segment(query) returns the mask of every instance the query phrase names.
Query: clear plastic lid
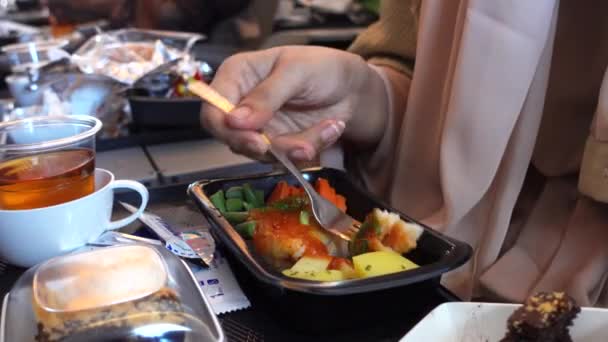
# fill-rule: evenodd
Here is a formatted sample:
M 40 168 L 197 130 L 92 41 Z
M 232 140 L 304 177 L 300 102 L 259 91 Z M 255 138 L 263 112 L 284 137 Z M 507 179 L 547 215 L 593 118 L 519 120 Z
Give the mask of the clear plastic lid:
M 216 317 L 185 263 L 162 248 L 139 244 L 129 244 L 109 247 L 96 247 L 90 250 L 55 258 L 29 270 L 20 278 L 9 294 L 5 297 L 0 328 L 0 341 L 198 341 L 223 341 L 224 337 Z
M 158 292 L 166 285 L 168 276 L 166 266 L 158 253 L 153 249 L 142 246 L 135 245 L 104 248 L 82 254 L 71 255 L 61 258 L 51 260 L 42 264 L 34 275 L 33 284 L 33 291 L 35 304 L 46 312 L 67 313 L 106 307 L 140 299 Z
M 94 140 L 95 135 L 102 127 L 101 121 L 94 117 L 83 115 L 72 115 L 70 116 L 42 116 L 0 123 L 0 153 L 29 153 L 55 149 L 65 146 L 69 146 L 90 140 Z
M 49 63 L 65 58 L 69 57 L 69 54 L 62 49 L 68 44 L 68 40 L 51 40 L 49 41 L 39 41 L 23 43 L 13 44 L 2 47 L 1 51 L 7 55 L 13 71 L 16 72 L 25 72 L 31 69 L 38 69 Z

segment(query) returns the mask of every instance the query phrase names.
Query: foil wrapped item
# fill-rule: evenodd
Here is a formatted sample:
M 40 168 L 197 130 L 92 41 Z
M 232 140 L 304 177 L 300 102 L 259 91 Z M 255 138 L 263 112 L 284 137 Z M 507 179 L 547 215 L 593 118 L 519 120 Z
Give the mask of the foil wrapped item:
M 97 75 L 90 75 L 74 72 L 45 74 L 42 78 L 39 87 L 35 92 L 25 89 L 22 93 L 35 95 L 38 100 L 25 106 L 14 109 L 7 117 L 7 120 L 13 120 L 22 119 L 34 116 L 73 115 L 90 115 L 99 118 L 103 123 L 103 130 L 101 134 L 102 138 L 112 138 L 118 136 L 123 125 L 123 110 L 126 100 L 119 92 L 124 86 L 109 77 Z
M 130 87 L 151 72 L 153 72 L 159 68 L 178 59 L 187 58 L 193 45 L 204 38 L 202 35 L 189 33 L 128 29 L 101 33 L 91 38 L 72 55 L 72 61 L 83 73 L 103 75 L 111 78 Z

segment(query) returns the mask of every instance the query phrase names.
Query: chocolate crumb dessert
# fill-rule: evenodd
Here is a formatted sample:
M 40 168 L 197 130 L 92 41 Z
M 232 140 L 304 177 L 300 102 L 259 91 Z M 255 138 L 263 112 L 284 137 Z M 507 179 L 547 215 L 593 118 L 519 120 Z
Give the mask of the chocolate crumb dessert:
M 572 298 L 563 292 L 556 292 L 548 293 L 542 292 L 528 298 L 522 306 L 514 312 L 508 320 L 507 326 L 508 332 L 501 342 L 568 342 L 572 341 L 570 336 L 569 329 L 574 319 L 580 311 L 580 309 Z

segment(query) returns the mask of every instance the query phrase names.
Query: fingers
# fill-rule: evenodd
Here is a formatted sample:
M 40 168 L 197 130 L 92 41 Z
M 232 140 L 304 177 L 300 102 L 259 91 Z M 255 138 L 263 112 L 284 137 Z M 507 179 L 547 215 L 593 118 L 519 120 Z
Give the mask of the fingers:
M 238 106 L 235 110 L 227 114 L 211 105 L 204 105 L 201 114 L 201 124 L 212 134 L 231 147 L 233 151 L 260 160 L 267 160 L 266 153 L 268 147 L 256 131 L 262 128 L 284 104 L 299 93 L 304 81 L 302 72 L 296 70 L 287 70 L 285 64 L 281 65 L 278 61 L 281 53 L 281 49 L 271 49 L 260 52 L 240 54 L 227 59 L 218 70 L 211 86 L 219 93 Z
M 210 86 L 236 105 L 241 99 L 268 76 L 274 68 L 280 53 L 280 49 L 270 49 L 257 52 L 243 53 L 234 55 L 225 60 L 218 69 Z
M 233 128 L 241 129 L 256 130 L 263 128 L 272 117 L 278 111 L 291 99 L 301 92 L 301 88 L 304 83 L 303 73 L 298 71 L 286 70 L 279 65 L 262 81 L 249 92 L 240 102 L 237 108 L 228 115 L 226 119 L 227 125 Z
M 272 143 L 279 147 L 287 153 L 288 157 L 297 163 L 313 161 L 322 151 L 335 143 L 343 133 L 345 128 L 345 122 L 337 120 L 325 120 L 316 125 L 295 134 L 289 134 L 278 136 L 272 138 Z M 234 140 L 230 143 L 230 147 L 233 152 L 244 155 L 250 158 L 266 162 L 274 161 L 274 158 L 267 153 L 268 146 L 262 138 L 261 146 L 257 146 L 260 134 L 251 132 L 254 135 L 240 138 Z M 251 143 L 252 139 L 256 141 L 255 143 Z
M 308 68 L 296 67 L 309 62 L 309 58 L 286 48 L 278 48 L 262 51 L 235 55 L 224 62 L 217 72 L 210 86 L 238 107 L 228 114 L 210 105 L 204 105 L 201 114 L 201 123 L 207 130 L 229 146 L 236 152 L 260 160 L 266 160 L 267 145 L 257 132 L 266 126 L 279 110 L 284 109 L 286 103 L 298 105 L 306 111 L 307 106 L 321 104 L 326 107 L 334 104 L 344 96 L 340 94 L 328 95 L 332 87 L 327 91 L 312 86 L 311 78 L 318 81 L 320 75 L 323 80 L 329 71 L 318 66 Z M 290 157 L 296 161 L 310 161 L 322 150 L 336 142 L 344 130 L 345 123 L 328 114 L 331 119 L 316 123 L 319 117 L 310 116 L 311 123 L 303 125 L 300 121 L 296 128 L 310 127 L 295 134 L 276 136 L 272 141 L 289 153 Z
M 324 120 L 318 124 L 295 134 L 284 135 L 273 138 L 273 144 L 286 151 L 291 160 L 298 161 L 312 161 L 320 152 L 334 144 L 340 137 L 344 131 L 345 127 L 345 122 L 338 120 Z
M 215 108 L 211 109 L 203 109 L 204 113 L 201 119 L 203 127 L 221 141 L 229 146 L 238 153 L 247 155 L 247 156 L 258 159 L 256 156 L 263 155 L 265 154 L 268 148 L 266 143 L 257 132 L 253 131 L 232 129 L 226 126 L 224 122 L 225 114 Z M 211 105 L 205 105 L 202 107 L 211 107 Z
M 261 153 L 252 151 L 249 149 L 243 146 L 239 145 L 240 146 L 229 146 L 231 151 L 234 153 L 242 155 L 252 159 L 267 163 L 273 162 L 275 160 L 274 159 L 270 154 L 266 153 Z
M 217 92 L 225 97 L 232 103 L 239 103 L 240 99 L 264 79 L 273 68 L 278 52 L 271 50 L 261 52 L 241 54 L 233 56 L 226 60 L 218 70 L 211 85 Z M 258 134 L 252 131 L 235 129 L 226 125 L 226 114 L 219 109 L 209 104 L 203 104 L 201 114 L 201 123 L 204 128 L 237 152 L 258 159 L 265 154 L 268 147 Z
M 303 131 L 297 133 L 278 136 L 272 138 L 272 143 L 284 150 L 290 158 L 295 162 L 306 162 L 313 161 L 322 151 L 335 143 L 343 133 L 345 128 L 345 122 L 337 120 L 326 120 Z M 251 131 L 230 130 L 228 135 L 230 138 L 226 142 L 230 147 L 233 152 L 244 155 L 250 158 L 266 162 L 274 160 L 267 152 L 269 147 L 259 133 Z

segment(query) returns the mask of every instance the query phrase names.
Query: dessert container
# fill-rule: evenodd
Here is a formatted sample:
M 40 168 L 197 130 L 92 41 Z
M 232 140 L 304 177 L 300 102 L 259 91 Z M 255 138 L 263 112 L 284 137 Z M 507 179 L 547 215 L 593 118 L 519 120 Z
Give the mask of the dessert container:
M 55 258 L 34 267 L 24 273 L 4 299 L 0 327 L 0 341 L 215 341 L 224 341 L 224 336 L 217 319 L 187 265 L 162 247 L 134 243 L 104 247 L 88 247 L 78 252 Z

